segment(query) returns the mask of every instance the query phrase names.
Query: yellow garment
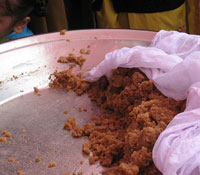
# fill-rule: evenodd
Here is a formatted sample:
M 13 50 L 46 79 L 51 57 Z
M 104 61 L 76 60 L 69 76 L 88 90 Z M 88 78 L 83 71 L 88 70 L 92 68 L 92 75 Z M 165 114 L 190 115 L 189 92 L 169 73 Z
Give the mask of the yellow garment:
M 62 29 L 67 29 L 68 27 L 67 18 L 65 10 L 65 7 L 64 0 L 49 0 L 48 3 L 48 12 L 46 17 L 39 17 L 33 16 L 31 17 L 31 21 L 29 26 L 31 30 L 32 30 L 34 34 L 38 34 L 52 32 L 60 31 Z
M 200 15 L 199 17 L 200 9 L 200 1 L 198 0 L 187 0 L 187 5 L 186 3 L 187 8 L 188 20 L 188 32 L 191 34 L 200 34 Z
M 114 11 L 111 0 L 103 0 L 102 6 L 101 10 L 96 12 L 98 29 L 99 28 L 127 28 L 136 29 L 151 30 L 158 31 L 162 29 L 167 30 L 178 30 L 180 26 L 185 26 L 186 26 L 186 11 L 185 3 L 176 9 L 164 12 L 148 13 L 118 13 L 118 14 Z M 184 29 L 185 32 L 186 28 L 186 27 Z

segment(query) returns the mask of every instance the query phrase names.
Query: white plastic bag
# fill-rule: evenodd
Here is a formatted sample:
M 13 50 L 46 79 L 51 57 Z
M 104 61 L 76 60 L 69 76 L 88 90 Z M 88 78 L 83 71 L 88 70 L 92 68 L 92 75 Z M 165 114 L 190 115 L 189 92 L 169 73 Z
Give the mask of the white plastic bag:
M 102 76 L 105 75 L 109 78 L 113 69 L 120 67 L 130 68 L 137 67 L 146 74 L 149 79 L 153 80 L 155 85 L 164 95 L 175 99 L 176 100 L 182 100 L 187 98 L 187 105 L 186 110 L 178 115 L 173 119 L 165 130 L 161 133 L 154 146 L 153 153 L 153 160 L 158 169 L 165 175 L 200 175 L 200 37 L 195 35 L 189 35 L 185 33 L 181 33 L 174 31 L 166 31 L 162 30 L 157 33 L 150 46 L 146 47 L 137 46 L 132 48 L 123 48 L 107 54 L 104 60 L 90 71 L 85 79 L 88 81 L 95 81 Z

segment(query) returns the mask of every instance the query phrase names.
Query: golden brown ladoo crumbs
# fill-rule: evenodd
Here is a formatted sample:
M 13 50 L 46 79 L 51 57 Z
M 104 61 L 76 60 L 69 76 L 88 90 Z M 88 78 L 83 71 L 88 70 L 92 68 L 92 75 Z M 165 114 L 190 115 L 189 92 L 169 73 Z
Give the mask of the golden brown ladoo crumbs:
M 82 73 L 74 74 L 73 75 L 72 69 L 67 70 L 62 72 L 56 72 L 51 75 L 51 77 L 55 77 L 55 80 L 51 79 L 51 81 L 49 85 L 52 88 L 63 88 L 67 91 L 73 90 L 76 94 L 81 95 L 86 92 L 86 91 L 89 87 L 89 83 L 82 80 Z
M 36 87 L 33 88 L 35 93 L 38 93 L 39 91 L 40 90 Z
M 106 175 L 157 175 L 159 172 L 154 165 L 152 158 L 152 150 L 155 142 L 159 135 L 166 127 L 175 115 L 183 111 L 185 107 L 185 101 L 176 101 L 170 98 L 165 97 L 157 90 L 152 81 L 147 79 L 145 75 L 137 69 L 118 68 L 118 69 L 113 70 L 112 76 L 109 80 L 105 77 L 102 77 L 97 81 L 93 83 L 87 83 L 87 88 L 85 88 L 83 92 L 87 92 L 90 99 L 95 102 L 101 109 L 101 114 L 95 117 L 92 122 L 80 127 L 76 123 L 75 119 L 71 118 L 65 123 L 64 128 L 69 130 L 74 129 L 77 133 L 78 137 L 83 136 L 88 136 L 88 142 L 84 143 L 82 148 L 85 153 L 92 156 L 89 157 L 90 164 L 94 164 L 98 159 L 102 166 L 111 167 L 102 173 Z M 68 83 L 61 84 L 65 81 L 63 76 L 62 82 L 58 79 L 66 72 L 61 72 L 54 83 L 53 88 L 57 80 L 59 85 L 60 86 L 66 87 Z M 73 89 L 74 85 L 70 90 L 77 91 L 77 87 Z M 82 84 L 87 82 L 81 81 Z
M 35 160 L 36 163 L 38 163 L 42 160 L 41 159 L 40 157 L 36 157 Z
M 90 54 L 91 52 L 91 50 L 87 50 L 83 48 L 83 49 L 80 50 L 80 53 L 83 54 Z
M 56 163 L 52 162 L 50 164 L 49 162 L 48 168 L 52 168 L 56 166 Z
M 18 170 L 17 173 L 17 175 L 24 175 L 26 173 L 24 173 L 20 170 Z
M 69 113 L 69 110 L 66 110 L 62 113 L 67 114 Z
M 8 158 L 8 162 L 14 162 L 14 158 Z
M 62 29 L 60 32 L 60 35 L 65 35 L 67 31 L 66 29 Z
M 3 130 L 2 133 L 3 136 L 7 137 L 11 137 L 11 133 L 6 130 Z
M 8 140 L 4 137 L 0 137 L 0 142 L 6 143 L 7 141 Z
M 86 58 L 82 56 L 76 56 L 73 54 L 69 54 L 69 56 L 61 56 L 58 60 L 58 62 L 63 63 L 73 63 L 80 66 L 81 68 L 86 60 Z

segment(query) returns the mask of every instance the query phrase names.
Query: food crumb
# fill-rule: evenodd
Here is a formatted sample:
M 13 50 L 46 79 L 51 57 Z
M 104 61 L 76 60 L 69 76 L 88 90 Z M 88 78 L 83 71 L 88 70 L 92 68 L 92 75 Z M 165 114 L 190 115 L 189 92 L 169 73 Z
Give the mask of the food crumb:
M 11 137 L 11 133 L 6 130 L 3 130 L 2 132 L 2 136 L 3 135 L 6 137 Z
M 68 42 L 70 42 L 70 39 L 65 40 Z
M 80 53 L 83 54 L 90 54 L 91 52 L 91 50 L 86 50 L 83 48 L 84 49 L 80 49 Z
M 37 93 L 38 96 L 41 96 L 41 93 Z
M 82 110 L 85 112 L 87 112 L 87 109 L 85 108 Z
M 33 88 L 35 93 L 38 93 L 39 91 L 40 90 L 36 87 Z
M 78 175 L 83 175 L 83 172 L 78 172 Z
M 87 154 L 88 156 L 90 154 L 90 150 L 91 144 L 88 142 L 87 142 L 83 144 L 82 147 L 83 152 Z
M 0 137 L 0 142 L 6 143 L 7 141 L 8 140 L 4 137 Z
M 41 159 L 40 157 L 36 157 L 35 160 L 36 163 L 38 163 L 42 160 Z
M 48 165 L 48 168 L 51 168 L 56 166 L 56 163 L 52 162 Z
M 82 112 L 82 108 L 79 108 L 79 112 Z
M 91 165 L 95 164 L 96 160 L 96 158 L 92 156 L 90 157 L 89 158 L 89 164 Z
M 80 161 L 80 164 L 83 164 L 84 162 L 85 161 Z
M 18 170 L 17 173 L 19 175 L 24 175 L 24 173 L 20 170 Z
M 60 35 L 65 35 L 67 31 L 68 30 L 64 29 L 60 31 Z
M 63 175 L 70 175 L 70 172 L 67 172 Z
M 15 80 L 19 78 L 18 76 L 13 75 L 13 77 Z
M 64 125 L 64 129 L 69 130 L 73 129 L 78 126 L 77 125 L 77 124 L 74 117 L 69 117 L 65 123 Z
M 75 171 L 73 174 L 74 175 L 76 175 Z
M 14 158 L 8 158 L 8 162 L 14 162 Z
M 68 114 L 69 112 L 69 110 L 65 110 L 64 113 L 64 114 Z

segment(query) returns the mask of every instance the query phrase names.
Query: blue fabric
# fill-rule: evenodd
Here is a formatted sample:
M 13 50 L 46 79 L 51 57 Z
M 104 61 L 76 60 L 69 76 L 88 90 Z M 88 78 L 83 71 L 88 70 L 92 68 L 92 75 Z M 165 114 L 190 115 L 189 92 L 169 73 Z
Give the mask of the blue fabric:
M 6 36 L 2 37 L 5 39 L 11 39 L 11 40 L 20 38 L 27 37 L 33 35 L 32 31 L 26 26 L 21 33 L 12 32 Z

